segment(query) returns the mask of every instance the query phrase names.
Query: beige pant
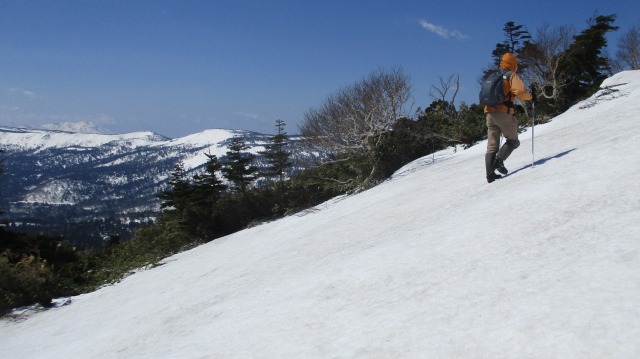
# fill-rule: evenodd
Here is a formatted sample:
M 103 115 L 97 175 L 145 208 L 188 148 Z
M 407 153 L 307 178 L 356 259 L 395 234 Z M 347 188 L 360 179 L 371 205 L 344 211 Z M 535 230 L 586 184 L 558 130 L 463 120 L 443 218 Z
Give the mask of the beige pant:
M 500 136 L 501 134 L 509 141 L 513 144 L 512 147 L 516 148 L 519 146 L 518 133 L 518 122 L 514 116 L 503 112 L 490 112 L 486 114 L 486 119 L 488 130 L 488 136 L 487 153 L 498 153 L 500 142 Z

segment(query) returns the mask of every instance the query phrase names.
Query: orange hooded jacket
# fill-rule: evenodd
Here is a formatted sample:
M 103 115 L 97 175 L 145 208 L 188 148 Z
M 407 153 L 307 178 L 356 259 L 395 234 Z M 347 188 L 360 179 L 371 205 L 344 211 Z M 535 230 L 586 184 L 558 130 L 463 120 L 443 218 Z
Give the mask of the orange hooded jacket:
M 508 80 L 503 81 L 503 90 L 506 95 L 508 95 L 509 101 L 514 101 L 516 97 L 524 101 L 531 100 L 532 96 L 527 90 L 521 78 L 516 74 L 517 68 L 517 59 L 515 55 L 511 53 L 506 53 L 502 58 L 500 64 L 500 68 L 509 70 L 512 74 Z M 496 106 L 485 106 L 484 113 L 491 112 L 498 112 L 515 113 L 514 107 L 510 107 L 505 104 L 501 104 Z

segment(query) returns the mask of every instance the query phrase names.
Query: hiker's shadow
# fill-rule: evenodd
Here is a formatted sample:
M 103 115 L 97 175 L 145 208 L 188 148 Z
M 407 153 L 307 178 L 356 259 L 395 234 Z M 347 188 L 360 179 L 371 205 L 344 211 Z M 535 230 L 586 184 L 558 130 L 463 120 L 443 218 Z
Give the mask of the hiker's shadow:
M 578 148 L 574 148 L 569 150 L 568 150 L 555 155 L 551 156 L 538 160 L 534 162 L 534 165 L 541 165 L 553 159 L 556 159 L 564 156 L 576 150 Z M 509 176 L 526 169 L 532 167 L 532 163 L 522 167 L 514 171 L 509 173 Z

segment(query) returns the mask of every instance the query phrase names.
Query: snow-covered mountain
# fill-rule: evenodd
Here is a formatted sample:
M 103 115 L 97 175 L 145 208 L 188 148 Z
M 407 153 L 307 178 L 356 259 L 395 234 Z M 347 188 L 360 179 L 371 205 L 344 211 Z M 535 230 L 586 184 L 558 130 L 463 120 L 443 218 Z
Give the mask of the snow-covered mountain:
M 92 122 L 82 121 L 77 122 L 63 122 L 46 124 L 38 126 L 27 126 L 25 125 L 16 127 L 17 129 L 26 130 L 44 130 L 59 131 L 76 133 L 91 134 L 110 134 L 112 133 L 108 130 L 100 127 Z
M 91 122 L 80 121 L 78 122 L 67 122 L 48 124 L 41 126 L 42 129 L 61 131 L 90 134 L 111 134 L 107 129 L 102 128 Z
M 0 356 L 10 358 L 543 358 L 636 358 L 640 353 L 640 119 L 640 71 L 620 73 L 602 84 L 609 88 L 535 130 L 535 164 L 532 168 L 531 131 L 521 134 L 522 146 L 505 162 L 512 174 L 489 185 L 484 178 L 484 142 L 465 151 L 441 153 L 418 160 L 402 169 L 390 180 L 364 193 L 335 199 L 308 211 L 224 237 L 164 260 L 161 266 L 139 272 L 114 285 L 65 301 L 68 305 L 37 313 L 21 321 L 0 321 Z
M 31 228 L 62 234 L 79 245 L 73 234 L 58 231 L 46 225 L 64 226 L 67 222 L 80 223 L 98 223 L 103 234 L 125 234 L 132 223 L 145 222 L 159 213 L 159 202 L 155 195 L 166 188 L 166 183 L 175 164 L 182 160 L 190 174 L 200 171 L 207 159 L 205 153 L 224 158 L 233 137 L 242 137 L 251 148 L 247 151 L 256 154 L 263 149 L 270 136 L 246 131 L 226 130 L 208 130 L 181 138 L 171 139 L 149 132 L 141 132 L 113 135 L 94 133 L 80 133 L 67 131 L 0 127 L 0 149 L 4 158 L 5 174 L 0 177 L 1 192 L 0 207 L 10 214 L 9 219 L 19 230 Z M 298 137 L 292 136 L 288 145 L 294 164 L 301 167 L 320 158 L 324 155 L 312 148 Z M 87 229 L 83 229 L 81 235 L 85 238 L 88 232 L 100 239 L 100 233 L 89 225 Z

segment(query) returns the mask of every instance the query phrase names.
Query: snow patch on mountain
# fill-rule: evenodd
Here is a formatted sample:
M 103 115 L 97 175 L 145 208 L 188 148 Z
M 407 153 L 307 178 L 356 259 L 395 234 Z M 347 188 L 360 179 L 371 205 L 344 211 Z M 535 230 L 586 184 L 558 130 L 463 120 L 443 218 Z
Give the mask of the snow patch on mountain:
M 53 180 L 44 184 L 44 185 L 33 189 L 26 195 L 20 203 L 46 203 L 54 205 L 73 205 L 87 198 L 84 198 L 78 195 L 77 187 L 82 186 L 82 183 L 57 180 Z
M 51 148 L 68 148 L 81 150 L 100 147 L 109 144 L 119 144 L 126 145 L 129 149 L 134 149 L 141 146 L 147 146 L 153 143 L 162 142 L 167 140 L 166 138 L 151 132 L 139 132 L 117 135 L 93 134 L 83 134 L 60 131 L 29 129 L 24 129 L 5 127 L 0 126 L 0 143 L 5 151 L 40 151 Z
M 109 130 L 102 128 L 92 122 L 80 121 L 78 122 L 66 122 L 50 124 L 46 124 L 39 127 L 42 129 L 60 131 L 75 133 L 90 134 L 110 134 Z

